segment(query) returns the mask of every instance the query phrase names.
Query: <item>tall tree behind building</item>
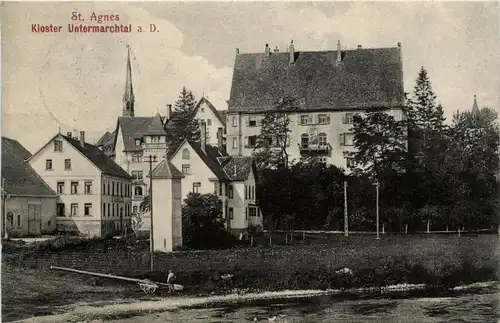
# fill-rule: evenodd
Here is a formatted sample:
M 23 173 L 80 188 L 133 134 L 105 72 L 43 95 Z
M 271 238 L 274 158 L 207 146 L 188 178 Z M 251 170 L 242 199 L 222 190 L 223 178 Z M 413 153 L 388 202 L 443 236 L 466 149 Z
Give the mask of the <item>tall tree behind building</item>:
M 179 144 L 185 139 L 196 141 L 200 141 L 200 134 L 199 123 L 195 116 L 196 112 L 195 110 L 196 100 L 194 94 L 184 86 L 177 100 L 174 105 L 174 110 L 170 118 L 169 124 L 167 125 L 169 137 L 169 140 L 174 147 Z

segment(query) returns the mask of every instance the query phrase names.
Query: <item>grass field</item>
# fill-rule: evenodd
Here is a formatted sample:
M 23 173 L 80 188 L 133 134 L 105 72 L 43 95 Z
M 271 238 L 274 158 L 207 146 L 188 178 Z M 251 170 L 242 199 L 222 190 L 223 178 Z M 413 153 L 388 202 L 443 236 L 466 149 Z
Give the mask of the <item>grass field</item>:
M 452 286 L 459 284 L 496 279 L 500 257 L 498 246 L 499 236 L 490 234 L 462 236 L 454 235 L 386 235 L 376 241 L 374 235 L 351 235 L 347 238 L 340 235 L 307 235 L 305 241 L 300 241 L 303 235 L 297 234 L 291 245 L 263 246 L 269 238 L 263 237 L 255 239 L 257 246 L 223 250 L 189 251 L 160 255 L 162 268 L 172 268 L 176 272 L 179 282 L 187 287 L 187 293 L 222 292 L 236 288 L 241 289 L 266 290 L 317 288 L 338 288 L 356 286 L 373 286 L 400 283 L 421 283 Z M 105 282 L 103 286 L 93 286 L 93 278 L 71 274 L 56 273 L 47 270 L 53 256 L 65 251 L 51 251 L 44 254 L 47 259 L 36 262 L 36 267 L 26 268 L 22 262 L 30 259 L 30 247 L 9 248 L 7 256 L 16 256 L 15 252 L 24 252 L 23 260 L 7 261 L 2 264 L 2 297 L 4 321 L 52 312 L 54 307 L 83 301 L 110 300 L 121 298 L 145 298 L 135 284 L 119 284 L 115 282 Z M 334 273 L 334 268 L 347 267 L 354 271 L 354 278 L 347 281 Z M 149 273 L 145 272 L 133 275 L 161 281 L 165 279 L 164 272 Z M 73 256 L 81 255 L 81 262 L 73 266 L 77 268 L 90 258 L 89 250 L 73 251 Z M 118 254 L 119 245 L 90 251 L 113 254 Z M 123 264 L 123 270 L 116 269 L 114 274 L 126 274 L 134 264 Z M 220 281 L 220 275 L 228 273 L 235 275 L 230 281 Z M 273 238 L 273 244 L 284 243 L 284 235 L 278 235 Z

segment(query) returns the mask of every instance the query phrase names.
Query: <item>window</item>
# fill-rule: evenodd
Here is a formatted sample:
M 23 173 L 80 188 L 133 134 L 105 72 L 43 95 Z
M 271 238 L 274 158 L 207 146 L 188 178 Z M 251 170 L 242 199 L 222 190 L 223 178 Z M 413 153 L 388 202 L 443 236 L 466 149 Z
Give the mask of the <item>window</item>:
M 137 162 L 135 163 L 141 162 L 141 157 L 143 157 L 139 154 L 134 154 L 132 157 L 132 162 Z
M 201 184 L 200 182 L 197 182 L 193 183 L 193 193 L 200 193 Z
M 133 179 L 138 180 L 142 180 L 143 178 L 143 171 L 132 171 L 132 175 Z
M 249 119 L 248 125 L 249 127 L 253 127 L 257 126 L 257 122 L 256 117 L 248 117 Z
M 347 168 L 355 168 L 356 166 L 356 164 L 354 158 L 346 158 L 346 164 Z
M 233 207 L 229 207 L 228 210 L 229 215 L 229 219 L 232 220 L 234 219 L 234 211 Z
M 227 194 L 228 198 L 232 199 L 233 197 L 233 187 L 230 185 L 228 185 L 227 188 Z
M 344 136 L 344 145 L 347 146 L 352 146 L 354 143 L 354 134 L 352 133 L 345 133 Z
M 330 120 L 329 121 L 329 116 L 326 114 L 319 114 L 318 117 L 318 123 L 321 124 L 328 124 Z
M 249 216 L 251 217 L 255 217 L 257 216 L 257 212 L 255 207 L 249 207 Z
M 213 191 L 216 196 L 217 193 L 217 182 L 214 182 L 214 191 Z
M 211 119 L 207 119 L 207 125 L 210 126 L 211 124 Z
M 103 202 L 102 207 L 103 217 L 107 216 L 106 215 L 106 204 L 104 203 Z
M 17 217 L 17 227 L 21 227 L 21 215 L 18 214 Z
M 248 194 L 249 186 L 245 185 L 245 200 L 249 199 L 248 198 Z
M 321 145 L 326 145 L 327 143 L 327 137 L 325 133 L 319 133 L 318 138 L 318 144 Z
M 103 180 L 102 185 L 102 194 L 105 195 L 106 195 L 106 184 Z
M 251 198 L 252 200 L 255 199 L 255 186 L 251 186 Z
M 237 119 L 238 118 L 234 117 L 232 119 L 232 126 L 235 127 L 237 126 Z
M 13 221 L 13 216 L 14 216 L 12 212 L 9 212 L 7 215 L 10 225 L 10 227 L 13 227 L 14 226 L 13 222 L 14 220 Z
M 71 159 L 65 159 L 65 170 L 71 170 Z
M 85 194 L 92 194 L 92 182 L 88 181 L 89 182 L 85 182 Z
M 137 214 L 138 208 L 138 206 L 133 206 L 133 212 L 131 213 L 136 214 Z
M 72 203 L 71 206 L 71 211 L 70 215 L 73 217 L 74 216 L 78 216 L 78 204 L 76 203 Z
M 110 217 L 111 215 L 111 208 L 110 203 L 107 203 L 107 216 Z
M 151 142 L 154 143 L 159 143 L 160 141 L 160 136 L 151 136 Z
M 222 196 L 223 194 L 223 183 L 219 182 L 219 195 Z
M 182 167 L 182 174 L 185 175 L 189 175 L 190 173 L 190 165 L 186 164 L 183 164 Z
M 345 124 L 351 124 L 353 123 L 353 119 L 354 113 L 346 113 L 344 117 L 343 122 Z
M 141 146 L 142 142 L 141 143 L 141 139 L 135 139 L 135 145 L 137 146 Z
M 84 215 L 87 216 L 92 216 L 92 203 L 85 203 L 84 206 Z
M 309 116 L 307 115 L 301 115 L 300 118 L 300 124 L 303 125 L 308 125 L 309 123 Z
M 136 186 L 134 190 L 134 195 L 137 196 L 142 196 L 143 194 L 143 190 L 141 186 Z
M 52 161 L 51 159 L 47 159 L 46 162 L 46 170 L 52 170 Z
M 110 182 L 108 182 L 107 185 L 107 195 L 110 195 L 111 191 L 110 186 Z
M 60 140 L 55 140 L 54 143 L 54 152 L 62 152 L 62 141 Z
M 190 154 L 188 149 L 186 147 L 182 152 L 182 159 L 188 159 L 190 158 Z
M 114 196 L 115 196 L 115 182 L 112 182 L 112 191 L 111 195 Z
M 78 182 L 71 182 L 71 194 L 78 194 Z
M 256 146 L 257 142 L 257 136 L 255 135 L 253 136 L 251 136 L 247 137 L 247 147 L 254 148 Z
M 307 148 L 309 143 L 309 135 L 307 134 L 302 134 L 301 137 L 301 146 Z
M 233 149 L 237 149 L 238 147 L 238 138 L 237 136 L 233 136 L 232 139 L 232 147 Z
M 56 209 L 56 213 L 58 217 L 64 217 L 65 215 L 65 205 L 62 203 L 57 203 Z
M 65 183 L 63 182 L 57 182 L 57 193 L 60 194 L 64 194 L 65 192 L 64 187 Z

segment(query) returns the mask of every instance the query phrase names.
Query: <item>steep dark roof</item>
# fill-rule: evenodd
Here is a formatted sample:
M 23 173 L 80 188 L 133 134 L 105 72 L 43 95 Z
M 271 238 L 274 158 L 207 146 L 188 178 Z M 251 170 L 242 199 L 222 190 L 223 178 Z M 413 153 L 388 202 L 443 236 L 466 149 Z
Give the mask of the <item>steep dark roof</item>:
M 128 179 L 133 178 L 117 164 L 102 151 L 96 146 L 86 143 L 82 146 L 79 140 L 75 138 L 71 138 L 63 135 L 60 135 L 65 139 L 76 149 L 82 153 L 86 157 L 105 174 L 109 175 Z
M 163 160 L 152 172 L 152 178 L 169 179 L 179 179 L 184 178 L 184 176 L 171 162 L 167 160 Z
M 209 108 L 223 125 L 225 126 L 225 122 L 223 116 L 220 111 L 217 110 L 209 100 L 204 97 L 202 97 L 198 102 L 196 106 L 195 107 L 195 111 L 197 111 L 200 106 L 202 102 L 206 103 Z
M 101 137 L 96 144 L 97 147 L 102 146 L 113 138 L 113 134 L 108 131 Z
M 229 178 L 233 181 L 243 181 L 247 179 L 252 169 L 255 171 L 255 165 L 253 157 L 249 156 L 228 156 L 224 157 L 218 157 L 217 159 L 219 163 L 222 167 Z
M 217 148 L 210 145 L 205 145 L 205 151 L 203 151 L 199 142 L 187 141 L 188 143 L 212 172 L 213 172 L 218 179 L 222 181 L 243 181 L 247 179 L 252 169 L 256 172 L 254 158 L 250 156 L 229 156 L 225 153 L 221 153 Z
M 272 53 L 267 58 L 265 53 L 237 54 L 235 61 L 228 111 L 261 111 L 271 109 L 277 100 L 286 95 L 290 96 L 298 100 L 300 109 L 306 110 L 327 109 L 350 109 L 387 106 L 404 104 L 403 74 L 401 48 L 393 48 L 359 49 L 342 51 L 342 62 L 336 63 L 337 51 L 303 51 L 295 52 L 295 60 L 294 64 L 289 64 L 289 53 Z
M 118 123 L 121 128 L 125 150 L 126 151 L 142 150 L 142 146 L 135 146 L 135 139 L 139 139 L 148 134 L 164 134 L 165 132 L 157 127 L 159 122 L 161 128 L 161 118 L 158 113 L 155 117 L 118 117 Z
M 2 178 L 5 179 L 5 186 L 3 188 L 7 194 L 25 196 L 52 196 L 56 197 L 58 195 L 48 185 L 25 160 L 32 156 L 18 141 L 6 137 L 2 137 L 2 154 L 1 158 Z

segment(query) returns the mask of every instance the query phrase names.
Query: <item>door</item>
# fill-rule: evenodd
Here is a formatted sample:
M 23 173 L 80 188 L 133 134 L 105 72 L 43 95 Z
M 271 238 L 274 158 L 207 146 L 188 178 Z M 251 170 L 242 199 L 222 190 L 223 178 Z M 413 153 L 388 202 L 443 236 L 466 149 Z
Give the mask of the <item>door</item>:
M 29 204 L 28 207 L 28 234 L 31 235 L 38 236 L 36 235 L 41 235 L 41 205 L 39 204 Z

